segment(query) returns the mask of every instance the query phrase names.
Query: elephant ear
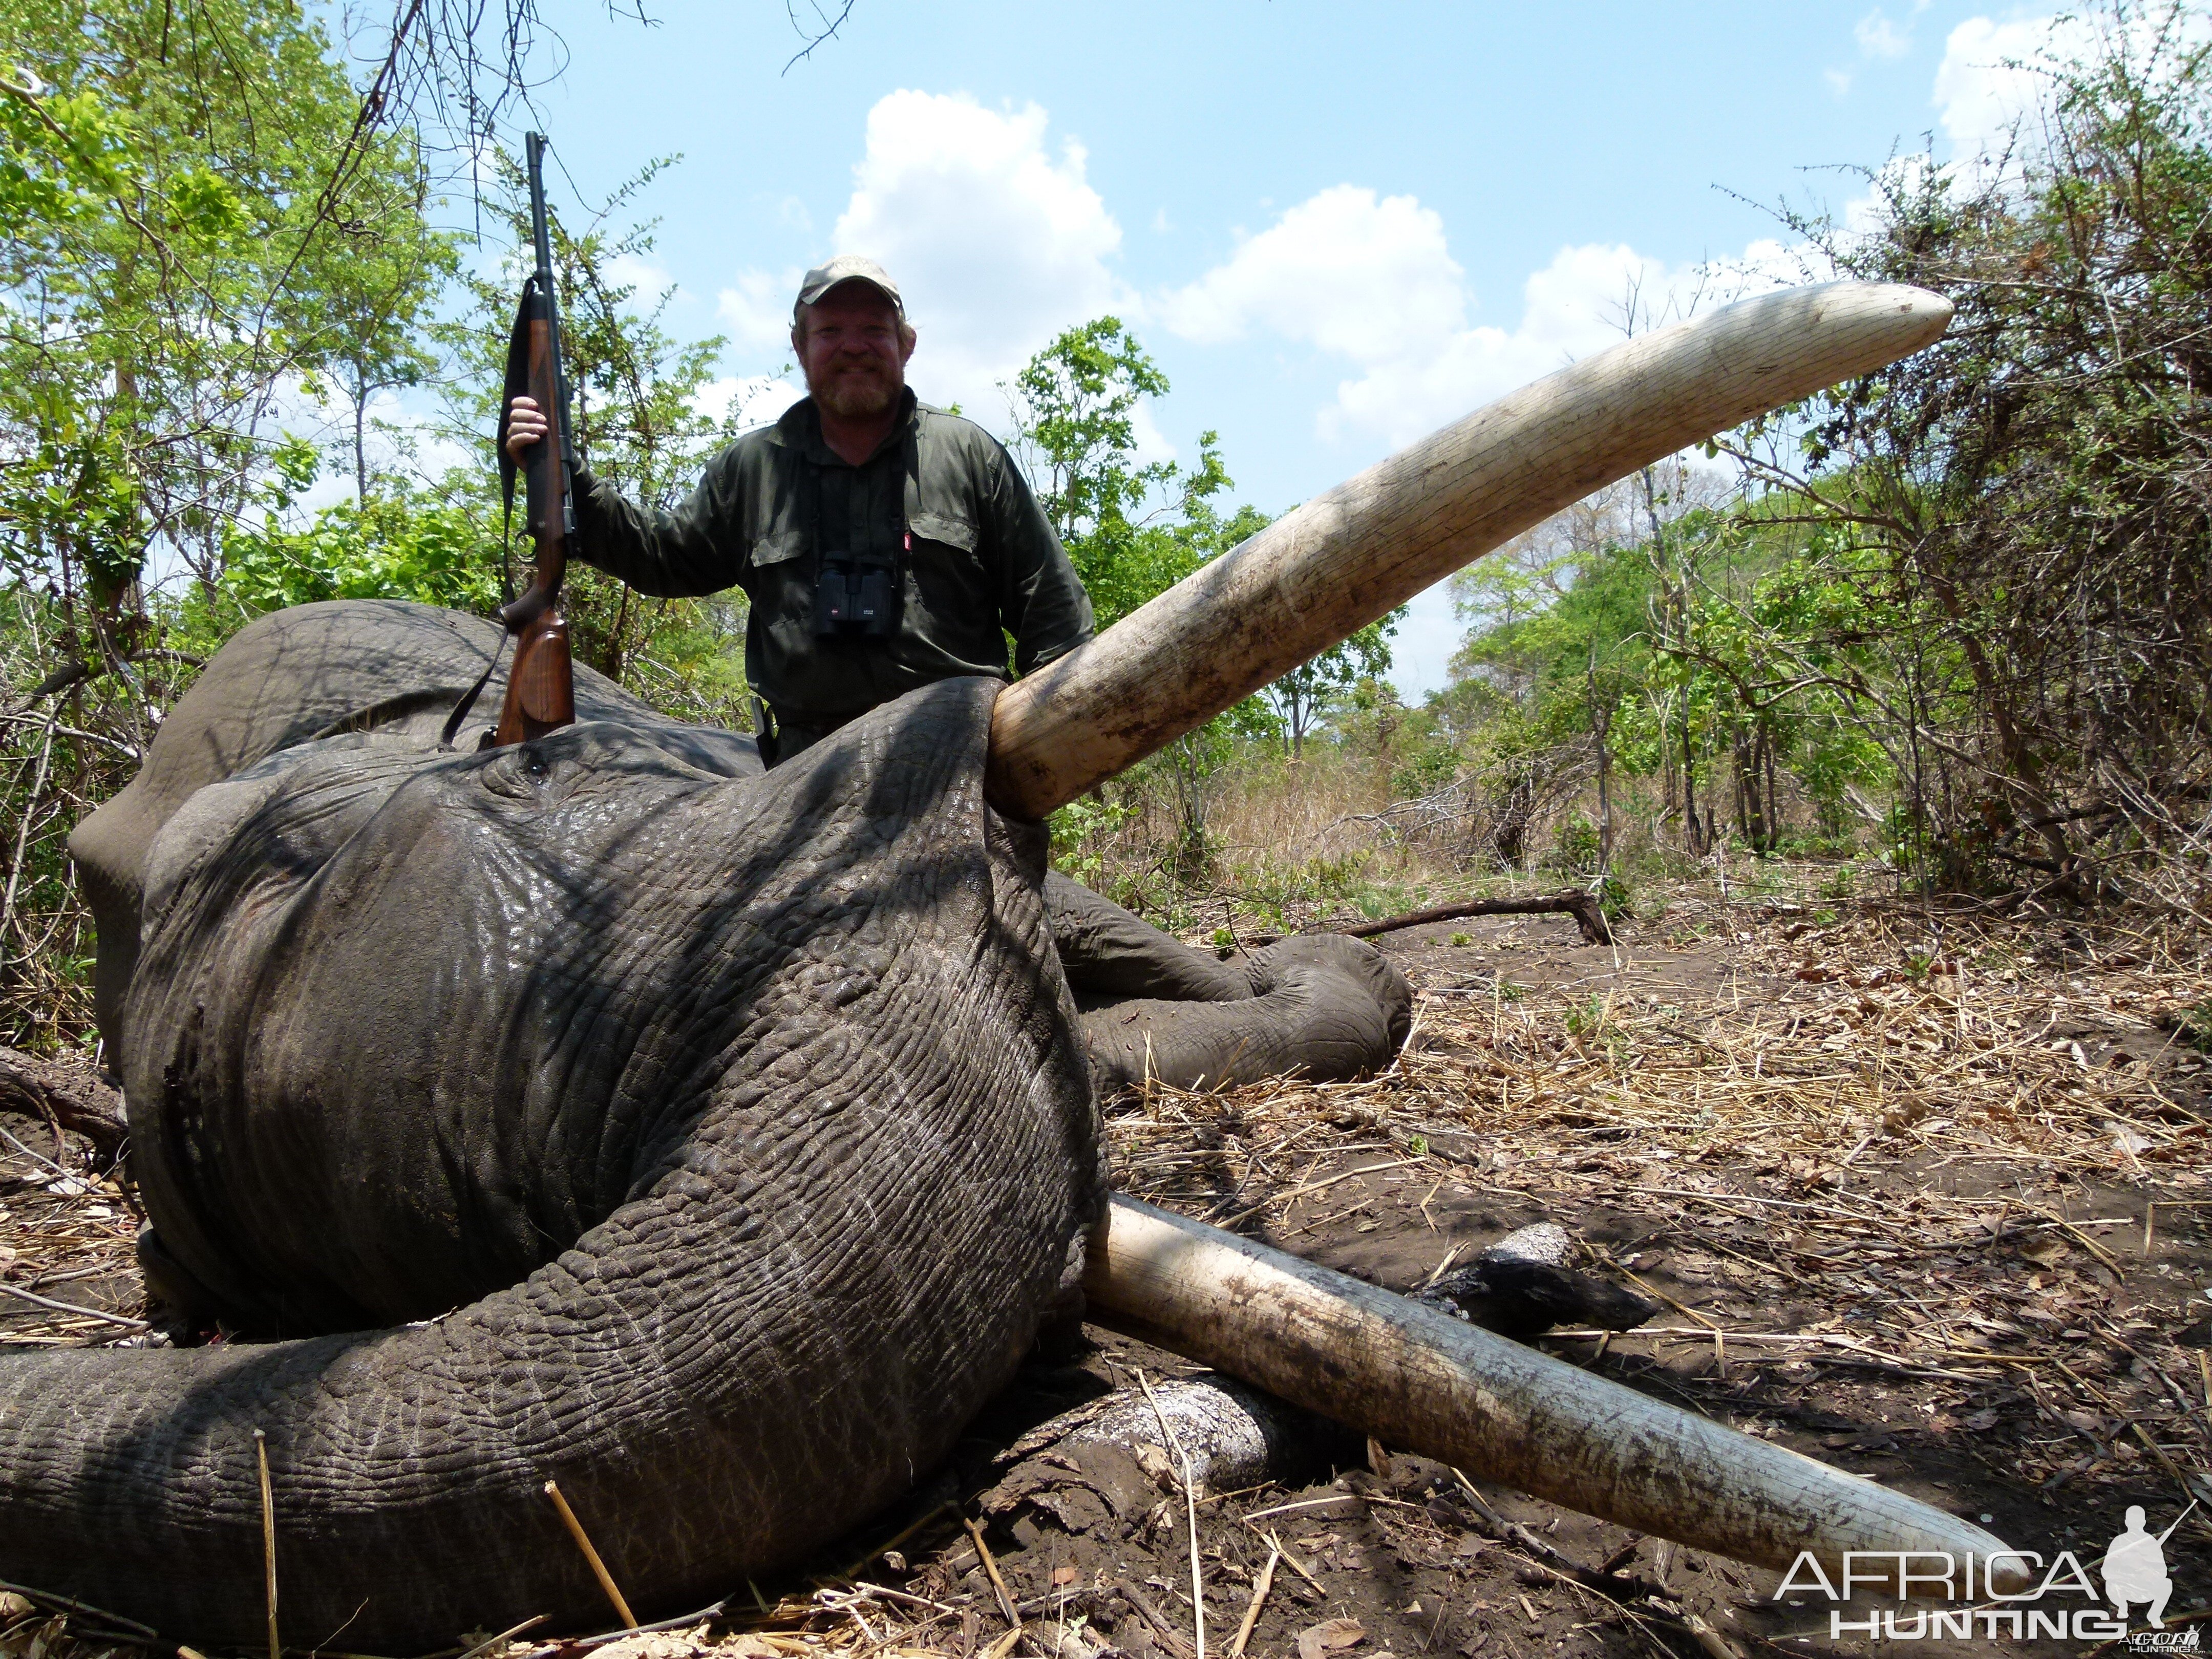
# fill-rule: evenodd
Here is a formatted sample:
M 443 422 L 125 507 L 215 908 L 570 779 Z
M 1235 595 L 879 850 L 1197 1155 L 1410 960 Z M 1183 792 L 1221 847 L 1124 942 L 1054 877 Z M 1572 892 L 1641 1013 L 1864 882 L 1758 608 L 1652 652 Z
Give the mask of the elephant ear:
M 106 1047 L 117 1050 L 127 1038 L 124 1006 L 137 962 L 147 858 L 167 822 L 200 790 L 239 775 L 284 750 L 345 732 L 378 730 L 434 743 L 447 711 L 497 653 L 502 630 L 490 623 L 455 611 L 396 600 L 344 600 L 294 606 L 258 617 L 231 639 L 167 714 L 132 782 L 76 826 L 68 844 L 99 933 L 94 1005 Z M 578 718 L 663 726 L 674 724 L 600 675 L 580 666 L 574 674 Z M 737 750 L 752 753 L 750 740 L 725 733 L 720 745 L 740 769 Z M 504 679 L 494 677 L 491 707 L 497 708 Z
M 325 796 L 336 793 L 345 797 L 349 823 L 358 824 L 430 754 L 418 739 L 386 733 L 356 733 L 284 749 L 232 777 L 198 789 L 171 815 L 153 839 L 142 867 L 141 939 L 158 931 L 173 898 L 210 860 L 235 848 L 253 817 L 281 792 L 325 781 Z M 308 872 L 289 862 L 270 872 L 295 883 Z M 325 832 L 327 845 L 341 843 L 347 831 L 342 824 Z

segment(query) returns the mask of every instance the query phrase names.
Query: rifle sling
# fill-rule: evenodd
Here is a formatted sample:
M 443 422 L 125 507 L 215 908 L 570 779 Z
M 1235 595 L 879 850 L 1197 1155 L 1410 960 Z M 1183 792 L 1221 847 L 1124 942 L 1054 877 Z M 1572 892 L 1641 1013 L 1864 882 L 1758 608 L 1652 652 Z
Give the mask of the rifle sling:
M 509 636 L 503 631 L 493 657 L 480 677 L 459 700 L 449 715 L 441 733 L 439 746 L 441 750 L 452 750 L 458 732 L 503 659 Z
M 512 517 L 519 466 L 506 446 L 514 398 L 529 393 L 529 325 L 537 289 L 535 272 L 526 278 L 508 342 L 495 447 L 501 476 L 503 508 L 501 567 L 502 605 L 511 605 L 514 601 L 510 557 Z M 441 732 L 439 747 L 450 750 L 457 732 L 503 659 L 507 641 L 505 634 L 483 673 L 455 705 Z M 551 411 L 548 419 L 557 420 L 558 411 Z M 547 440 L 557 440 L 557 431 Z

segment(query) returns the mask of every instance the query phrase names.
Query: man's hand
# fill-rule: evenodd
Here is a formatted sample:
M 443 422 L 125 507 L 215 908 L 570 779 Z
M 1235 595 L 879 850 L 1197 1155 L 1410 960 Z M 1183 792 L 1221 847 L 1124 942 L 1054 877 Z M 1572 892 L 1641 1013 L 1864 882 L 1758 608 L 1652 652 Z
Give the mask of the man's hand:
M 524 395 L 514 397 L 509 406 L 506 447 L 510 457 L 520 465 L 524 462 L 525 452 L 548 434 L 548 422 L 532 398 Z

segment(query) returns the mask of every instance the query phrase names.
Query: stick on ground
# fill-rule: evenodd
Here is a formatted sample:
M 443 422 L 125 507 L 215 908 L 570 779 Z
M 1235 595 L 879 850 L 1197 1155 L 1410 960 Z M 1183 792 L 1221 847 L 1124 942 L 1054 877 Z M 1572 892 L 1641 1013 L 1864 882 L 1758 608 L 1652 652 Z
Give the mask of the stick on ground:
M 1566 914 L 1573 917 L 1587 944 L 1610 945 L 1613 934 L 1595 897 L 1580 890 L 1569 889 L 1553 895 L 1529 898 L 1475 900 L 1406 913 L 1391 917 L 1328 931 L 1355 938 L 1370 938 L 1408 927 L 1476 916 Z M 1255 946 L 1277 942 L 1281 935 L 1255 935 L 1248 943 Z
M 543 1487 L 586 1560 L 627 1630 L 636 1631 L 638 1623 L 599 1555 L 555 1481 L 548 1480 Z
M 264 1431 L 258 1427 L 253 1431 L 257 1455 L 264 1561 L 264 1578 L 270 1659 L 281 1659 L 282 1651 L 278 1624 L 278 1593 L 275 1546 L 275 1521 L 271 1483 Z
M 1227 1654 L 1227 1659 L 1243 1659 L 1248 1642 L 1270 1589 L 1274 1569 L 1281 1556 L 1279 1547 L 1271 1547 L 1270 1555 L 1255 1583 L 1251 1597 Z

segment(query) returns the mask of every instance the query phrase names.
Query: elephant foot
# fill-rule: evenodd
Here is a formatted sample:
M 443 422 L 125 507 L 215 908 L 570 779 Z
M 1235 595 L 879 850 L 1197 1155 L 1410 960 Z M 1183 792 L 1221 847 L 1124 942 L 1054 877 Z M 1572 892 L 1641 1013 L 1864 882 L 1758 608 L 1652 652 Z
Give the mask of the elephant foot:
M 171 1255 L 150 1224 L 141 1228 L 136 1242 L 136 1257 L 145 1282 L 155 1323 L 167 1327 L 181 1340 L 190 1340 L 216 1328 L 223 1322 L 222 1302 Z
M 1658 1313 L 1659 1304 L 1633 1291 L 1565 1266 L 1571 1246 L 1566 1231 L 1556 1224 L 1540 1223 L 1520 1230 L 1486 1249 L 1471 1262 L 1413 1295 L 1468 1322 L 1508 1337 L 1525 1337 L 1557 1326 L 1584 1327 L 1613 1331 L 1630 1330 Z

